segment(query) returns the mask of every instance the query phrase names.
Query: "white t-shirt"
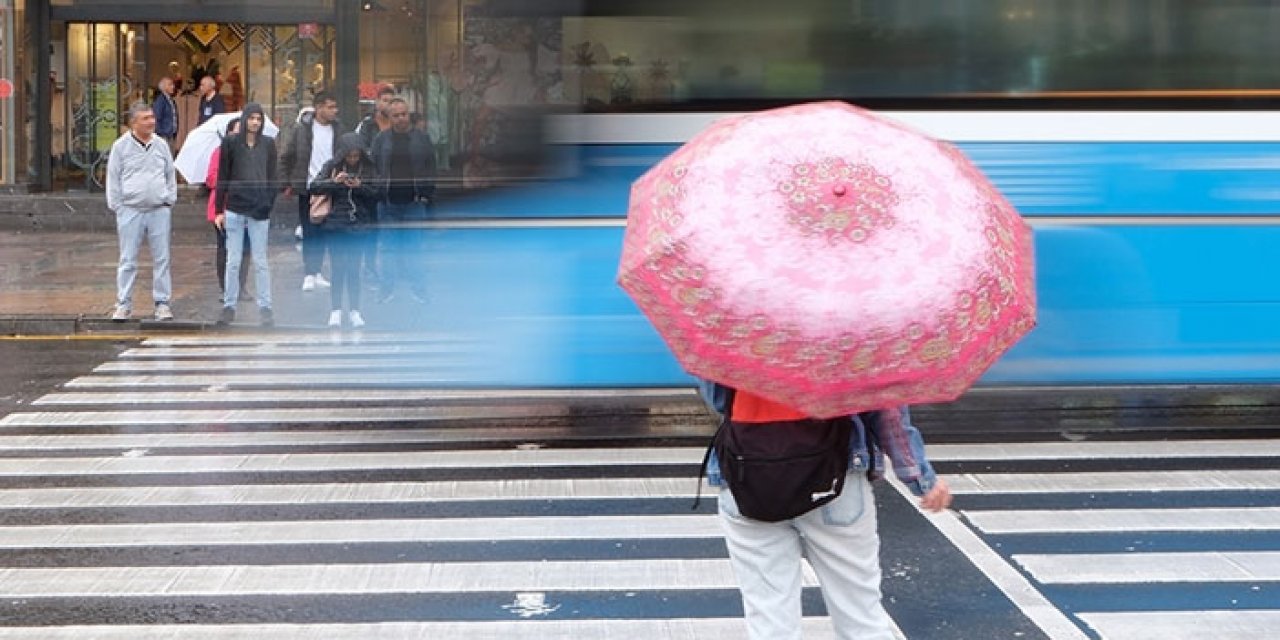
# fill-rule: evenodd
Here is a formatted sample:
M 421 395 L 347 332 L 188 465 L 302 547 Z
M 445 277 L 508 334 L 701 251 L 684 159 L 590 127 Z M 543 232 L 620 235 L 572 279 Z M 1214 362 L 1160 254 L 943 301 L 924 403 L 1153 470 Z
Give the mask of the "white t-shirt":
M 333 157 L 334 129 L 333 125 L 325 125 L 313 120 L 311 127 L 313 136 L 308 171 L 308 186 L 316 177 L 325 163 Z

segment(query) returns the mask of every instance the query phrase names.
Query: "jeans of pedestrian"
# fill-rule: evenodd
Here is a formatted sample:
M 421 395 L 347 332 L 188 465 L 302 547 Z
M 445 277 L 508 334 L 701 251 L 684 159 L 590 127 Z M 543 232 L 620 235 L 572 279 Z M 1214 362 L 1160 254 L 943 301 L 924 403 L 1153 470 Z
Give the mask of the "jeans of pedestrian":
M 728 486 L 722 486 L 719 496 L 719 513 L 735 575 L 739 581 L 749 639 L 754 640 L 801 640 L 802 555 L 807 558 L 817 576 L 837 638 L 844 640 L 893 640 L 892 623 L 881 602 L 879 552 L 875 505 L 871 485 L 862 469 L 850 472 L 842 494 L 834 501 L 791 520 L 769 523 L 741 517 Z
M 381 291 L 384 296 L 392 293 L 400 280 L 407 282 L 411 291 L 421 294 L 425 292 L 424 230 L 416 224 L 426 221 L 426 205 L 420 202 L 397 204 L 383 201 L 378 204 L 379 237 L 383 250 L 379 266 L 382 278 Z
M 331 286 L 330 290 L 331 310 L 337 311 L 344 310 L 342 305 L 344 294 L 349 305 L 348 310 L 356 311 L 360 310 L 361 294 L 361 259 L 366 241 L 364 230 L 344 228 L 335 230 L 325 230 L 331 259 Z
M 214 226 L 216 238 L 216 249 L 215 262 L 218 281 L 221 293 L 225 293 L 225 280 L 227 257 L 226 230 Z M 242 291 L 247 281 L 248 269 L 250 261 L 242 260 L 241 267 L 238 273 L 238 285 Z M 249 245 L 247 236 L 242 248 L 247 250 Z
M 304 275 L 313 275 L 321 272 L 323 265 L 326 248 L 326 233 L 324 228 L 311 222 L 310 217 L 310 195 L 304 193 L 298 196 L 299 220 L 303 229 L 302 250 L 303 255 Z
M 116 220 L 120 254 L 117 272 L 117 306 L 128 310 L 132 310 L 132 294 L 137 274 L 139 254 L 143 240 L 147 242 L 153 263 L 152 276 L 153 300 L 157 304 L 170 302 L 172 288 L 170 270 L 171 211 L 167 208 L 145 211 L 122 209 L 116 211 Z
M 270 274 L 267 247 L 269 219 L 259 220 L 227 210 L 225 214 L 225 225 L 227 248 L 226 273 L 237 273 L 243 260 L 244 239 L 247 235 L 249 246 L 251 250 L 255 277 L 255 291 L 257 304 L 260 309 L 268 309 L 272 307 Z M 239 296 L 239 283 L 237 278 L 231 278 L 226 281 L 223 301 L 224 307 L 235 307 Z

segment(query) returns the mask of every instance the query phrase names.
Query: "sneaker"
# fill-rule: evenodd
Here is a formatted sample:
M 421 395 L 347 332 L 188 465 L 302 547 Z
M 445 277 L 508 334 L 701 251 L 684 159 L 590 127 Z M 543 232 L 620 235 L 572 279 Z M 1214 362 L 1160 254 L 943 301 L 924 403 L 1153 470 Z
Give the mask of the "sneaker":
M 274 316 L 271 308 L 264 307 L 259 310 L 260 325 L 264 327 L 270 327 L 274 326 Z
M 170 321 L 174 320 L 174 315 L 168 303 L 157 303 L 155 307 L 154 316 L 155 320 L 160 321 Z
M 110 317 L 111 321 L 116 322 L 123 322 L 128 320 L 131 316 L 131 310 L 127 307 L 121 305 L 117 305 Z
M 216 323 L 218 326 L 229 326 L 235 319 L 236 315 L 236 311 L 234 307 L 224 306 Z
M 316 286 L 316 281 L 314 275 L 306 275 L 304 279 L 302 286 L 302 291 L 313 291 Z
M 329 327 L 340 327 L 342 323 L 342 312 L 339 310 L 332 310 L 329 316 L 328 323 L 327 323 Z
M 295 227 L 294 235 L 295 239 L 300 241 L 303 240 L 303 226 L 299 225 Z
M 365 322 L 361 314 L 358 310 L 351 310 L 348 315 L 349 322 L 352 328 L 360 328 L 364 326 Z
M 314 282 L 317 287 L 324 288 L 329 288 L 332 284 L 319 273 L 315 273 L 314 276 Z

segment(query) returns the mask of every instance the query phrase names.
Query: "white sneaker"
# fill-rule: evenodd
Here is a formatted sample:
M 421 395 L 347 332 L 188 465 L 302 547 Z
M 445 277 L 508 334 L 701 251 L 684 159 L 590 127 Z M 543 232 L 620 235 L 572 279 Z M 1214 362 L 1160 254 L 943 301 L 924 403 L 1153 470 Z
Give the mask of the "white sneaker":
M 342 312 L 339 310 L 332 310 L 329 316 L 328 323 L 328 327 L 340 327 L 342 323 Z
M 165 303 L 160 303 L 155 306 L 154 317 L 156 321 L 170 321 L 174 320 L 174 315 L 169 305 Z
M 315 277 L 312 275 L 306 275 L 304 279 L 302 286 L 302 291 L 312 291 L 315 289 L 316 285 Z
M 128 320 L 131 315 L 131 310 L 127 307 L 117 305 L 114 310 L 110 318 L 113 322 L 122 322 Z
M 332 284 L 319 273 L 314 274 L 314 279 L 315 285 L 321 288 L 329 288 Z
M 358 310 L 351 310 L 348 315 L 349 322 L 352 328 L 361 328 L 366 324 L 361 314 Z
M 303 240 L 303 228 L 301 225 L 297 225 L 294 232 L 295 239 L 299 240 L 299 241 Z

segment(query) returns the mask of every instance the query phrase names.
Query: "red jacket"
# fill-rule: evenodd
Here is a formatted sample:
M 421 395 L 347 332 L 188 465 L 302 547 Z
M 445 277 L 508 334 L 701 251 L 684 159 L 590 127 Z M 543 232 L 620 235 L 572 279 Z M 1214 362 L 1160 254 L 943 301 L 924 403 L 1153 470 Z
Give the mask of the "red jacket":
M 221 147 L 215 147 L 211 156 L 204 184 L 210 191 L 207 206 L 207 221 L 214 222 L 216 215 L 216 185 L 217 181 Z

